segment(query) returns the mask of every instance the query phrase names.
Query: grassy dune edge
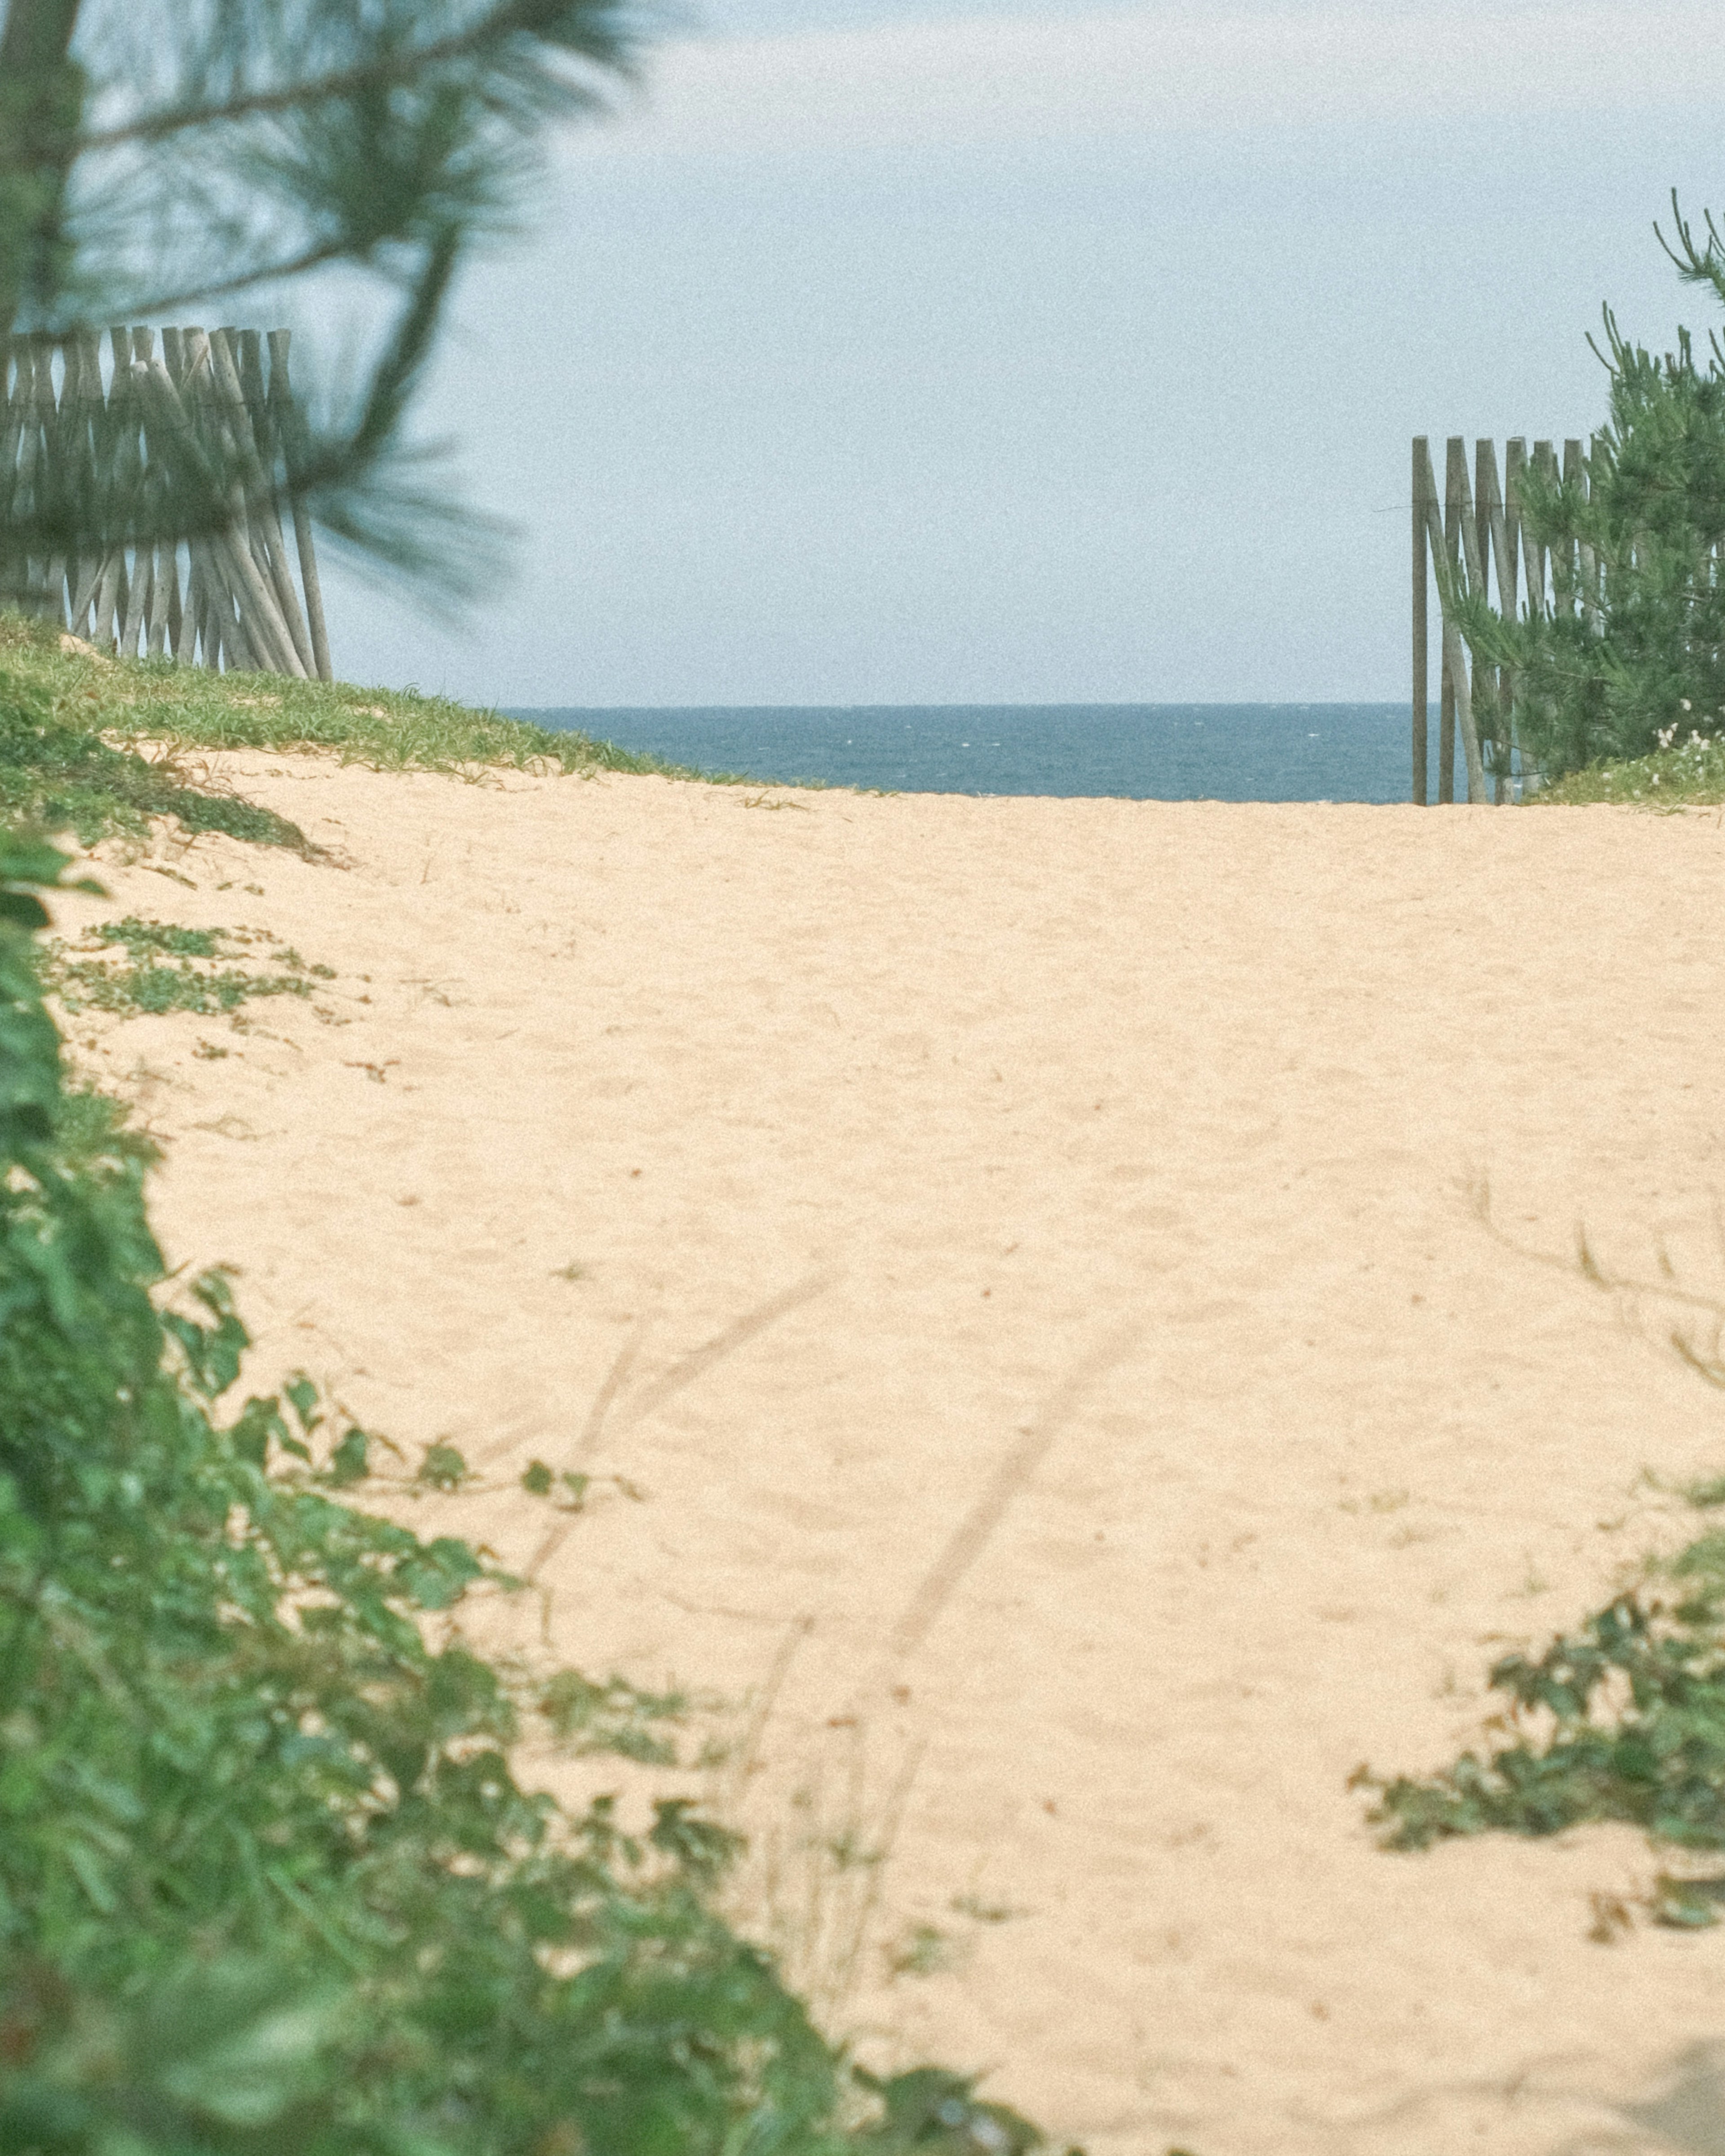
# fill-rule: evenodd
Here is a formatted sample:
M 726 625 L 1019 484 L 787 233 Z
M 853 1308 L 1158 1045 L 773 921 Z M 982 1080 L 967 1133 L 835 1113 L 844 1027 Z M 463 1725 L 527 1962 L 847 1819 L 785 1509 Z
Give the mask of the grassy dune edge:
M 560 732 L 418 693 L 208 671 L 167 662 L 107 660 L 45 623 L 0 615 L 0 675 L 6 692 L 0 716 L 0 816 L 74 831 L 85 844 L 116 829 L 140 833 L 152 815 L 174 814 L 190 829 L 218 829 L 253 841 L 304 846 L 303 834 L 191 773 L 186 760 L 193 753 L 241 750 L 313 751 L 382 771 L 438 771 L 475 775 L 489 767 L 588 777 L 606 772 L 736 783 L 727 774 L 705 774 L 575 732 Z
M 1045 2140 L 1020 2115 L 976 2093 L 977 2076 L 927 2066 L 881 2078 L 865 2072 L 723 1910 L 737 1839 L 682 1797 L 567 1807 L 516 1779 L 516 1746 L 675 1764 L 675 1703 L 550 1662 L 490 1661 L 462 1634 L 465 1605 L 521 1588 L 483 1549 L 362 1510 L 367 1488 L 449 1497 L 475 1481 L 457 1449 L 434 1444 L 413 1465 L 300 1378 L 240 1400 L 248 1334 L 221 1272 L 170 1284 L 145 1204 L 155 1147 L 128 1131 L 125 1106 L 72 1081 L 51 1006 L 118 1015 L 227 1013 L 249 995 L 307 995 L 331 970 L 264 938 L 270 973 L 236 968 L 259 932 L 175 927 L 133 916 L 95 927 L 74 955 L 41 939 L 69 864 L 42 829 L 145 844 L 156 819 L 321 860 L 297 825 L 227 793 L 180 760 L 191 749 L 316 747 L 391 770 L 652 771 L 649 760 L 428 700 L 105 662 L 35 624 L 0 622 L 0 2146 L 23 2156 L 1019 2156 Z M 536 1460 L 517 1479 L 549 1520 L 582 1500 Z

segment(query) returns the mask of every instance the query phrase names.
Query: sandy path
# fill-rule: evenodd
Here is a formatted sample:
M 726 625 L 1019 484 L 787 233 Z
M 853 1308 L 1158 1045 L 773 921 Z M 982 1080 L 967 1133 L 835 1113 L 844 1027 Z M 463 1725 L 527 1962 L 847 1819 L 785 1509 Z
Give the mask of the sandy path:
M 822 1873 L 801 1843 L 883 1832 L 906 1764 L 916 1767 L 874 1924 L 839 2010 L 880 2054 L 996 2067 L 990 2088 L 1102 2156 L 1395 2152 L 1718 2149 L 1659 2095 L 1696 2044 L 1725 2040 L 1725 1932 L 1589 1943 L 1589 1893 L 1645 1887 L 1656 1863 L 1631 1834 L 1379 1854 L 1348 1773 L 1438 1763 L 1476 1732 L 1492 1656 L 1573 1620 L 1685 1521 L 1637 1478 L 1725 1467 L 1725 1408 L 1664 1345 L 1671 1310 L 1601 1290 L 1491 1235 L 1472 1196 L 1483 1178 L 1505 1237 L 1564 1260 L 1582 1220 L 1607 1264 L 1651 1278 L 1661 1235 L 1688 1286 L 1725 1284 L 1710 1213 L 1725 1172 L 1719 1055 L 1725 836 L 1712 817 L 757 794 L 633 778 L 461 783 L 254 756 L 227 764 L 243 787 L 345 852 L 345 870 L 202 840 L 162 874 L 105 865 L 113 901 L 62 911 L 263 926 L 339 973 L 322 1007 L 258 1004 L 252 1033 L 187 1018 L 75 1029 L 89 1057 L 131 1079 L 169 1147 L 156 1215 L 174 1260 L 235 1263 L 263 1380 L 300 1363 L 397 1438 L 630 1477 L 642 1502 L 608 1488 L 547 1565 L 555 1640 L 585 1665 L 740 1697 L 784 1671 L 753 1774 L 723 1792 L 757 1839 L 746 1892 L 811 1982 L 839 1985 L 863 1867 Z M 524 1564 L 544 1530 L 541 1509 L 475 1500 L 465 1524 Z

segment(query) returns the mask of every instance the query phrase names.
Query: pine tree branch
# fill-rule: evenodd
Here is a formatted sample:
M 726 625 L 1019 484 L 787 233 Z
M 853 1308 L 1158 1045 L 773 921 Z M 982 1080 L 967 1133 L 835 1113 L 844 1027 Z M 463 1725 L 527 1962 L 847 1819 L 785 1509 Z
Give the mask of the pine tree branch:
M 84 78 L 69 56 L 80 0 L 10 0 L 0 41 L 0 335 L 9 334 L 32 288 L 50 285 L 62 244 L 61 218 L 68 176 L 77 153 Z
M 559 20 L 570 13 L 569 0 L 501 0 L 468 28 L 427 44 L 380 54 L 364 62 L 270 89 L 247 91 L 214 103 L 190 103 L 165 108 L 129 122 L 80 135 L 73 145 L 77 153 L 111 149 L 131 143 L 157 142 L 177 132 L 300 109 L 400 85 L 437 67 L 477 54 L 515 38 L 551 38 Z M 587 56 L 608 66 L 621 69 L 622 59 L 594 38 Z M 49 0 L 49 4 L 76 6 L 76 0 Z
M 285 281 L 340 260 L 353 259 L 353 249 L 346 234 L 309 248 L 294 255 L 260 264 L 215 280 L 165 291 L 149 290 L 142 298 L 134 294 L 131 311 L 143 316 L 159 316 L 195 302 L 202 302 L 268 285 Z

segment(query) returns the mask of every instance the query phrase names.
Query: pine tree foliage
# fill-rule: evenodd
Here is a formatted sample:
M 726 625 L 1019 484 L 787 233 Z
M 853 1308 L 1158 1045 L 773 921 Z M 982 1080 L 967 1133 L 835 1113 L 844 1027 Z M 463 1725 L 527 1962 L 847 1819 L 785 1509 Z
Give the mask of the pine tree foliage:
M 1509 624 L 1491 612 L 1481 593 L 1459 594 L 1459 615 L 1472 652 L 1486 664 L 1514 669 L 1514 723 L 1526 759 L 1550 778 L 1608 759 L 1641 757 L 1697 733 L 1706 740 L 1725 726 L 1725 349 L 1714 332 L 1704 364 L 1687 330 L 1679 330 L 1677 351 L 1660 356 L 1627 341 L 1609 306 L 1604 312 L 1604 346 L 1594 346 L 1610 374 L 1609 424 L 1594 439 L 1588 484 L 1529 472 L 1523 488 L 1524 531 L 1552 553 L 1553 598 Z M 1725 301 L 1725 237 L 1709 213 L 1701 240 L 1673 198 L 1675 243 L 1658 235 L 1685 282 L 1705 286 Z
M 336 276 L 370 294 L 382 316 L 370 361 L 342 394 L 326 384 L 319 422 L 300 449 L 295 483 L 327 531 L 384 564 L 461 580 L 447 485 L 433 483 L 410 444 L 408 418 L 462 265 L 517 224 L 538 178 L 552 124 L 602 112 L 634 75 L 646 20 L 618 0 L 8 0 L 0 43 L 0 332 L 41 329 L 57 334 L 116 321 L 255 315 L 301 280 Z M 167 520 L 184 533 L 218 522 L 232 475 L 191 472 Z M 16 545 L 66 537 L 57 531 L 12 536 Z

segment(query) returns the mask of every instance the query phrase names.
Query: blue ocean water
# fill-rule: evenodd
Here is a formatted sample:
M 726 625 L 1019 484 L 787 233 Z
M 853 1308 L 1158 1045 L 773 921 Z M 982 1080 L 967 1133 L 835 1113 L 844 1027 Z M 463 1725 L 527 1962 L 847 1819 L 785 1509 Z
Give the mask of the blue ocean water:
M 516 709 L 507 714 L 557 730 L 578 730 L 702 771 L 901 792 L 1237 801 L 1395 803 L 1409 798 L 1409 714 L 1402 704 L 1309 704 Z M 1435 765 L 1435 713 L 1430 729 Z

